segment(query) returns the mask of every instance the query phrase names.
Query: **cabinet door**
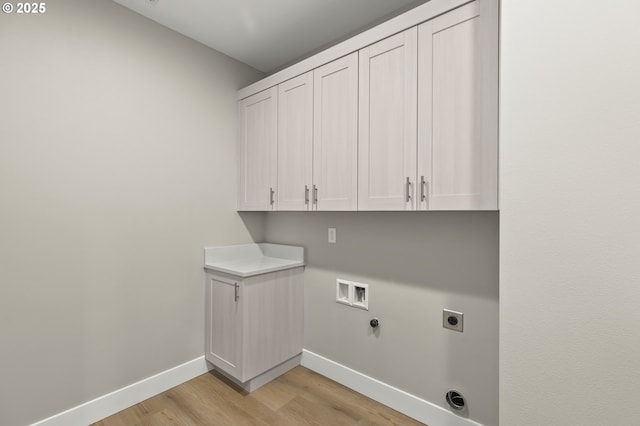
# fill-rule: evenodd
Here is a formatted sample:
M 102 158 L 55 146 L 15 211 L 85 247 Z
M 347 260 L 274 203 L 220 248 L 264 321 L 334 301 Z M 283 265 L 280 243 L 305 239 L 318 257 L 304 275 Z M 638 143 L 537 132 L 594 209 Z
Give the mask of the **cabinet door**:
M 237 378 L 241 377 L 242 363 L 242 308 L 239 302 L 240 288 L 239 283 L 221 278 L 207 275 L 206 298 L 206 317 L 205 321 L 206 341 L 205 355 L 208 361 L 218 368 Z
M 277 86 L 244 99 L 239 102 L 240 166 L 238 210 L 275 210 L 276 171 L 277 157 Z
M 476 1 L 425 23 L 419 26 L 418 131 L 419 148 L 418 159 L 420 194 L 420 208 L 434 210 L 489 210 L 497 208 L 497 23 L 491 22 L 497 14 L 495 10 L 481 10 L 480 4 Z M 483 8 L 495 7 L 494 2 L 482 1 Z
M 277 179 L 277 202 L 278 210 L 309 210 L 310 204 L 310 193 L 312 188 L 313 128 L 313 72 L 309 72 L 300 76 L 287 81 L 278 86 L 278 114 Z
M 417 28 L 414 27 L 359 51 L 359 149 L 358 210 L 415 210 L 416 206 L 414 193 L 416 176 L 417 136 L 416 122 L 417 118 Z
M 313 156 L 314 208 L 318 210 L 357 210 L 357 157 L 358 131 L 357 126 L 358 112 L 358 53 L 356 52 L 325 65 L 314 70 L 314 123 Z

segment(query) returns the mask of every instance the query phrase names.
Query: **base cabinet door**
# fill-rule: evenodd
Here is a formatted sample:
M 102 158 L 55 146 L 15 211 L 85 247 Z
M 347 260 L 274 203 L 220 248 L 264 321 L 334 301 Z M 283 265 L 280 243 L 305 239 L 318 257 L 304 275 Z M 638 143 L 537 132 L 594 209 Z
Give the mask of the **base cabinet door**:
M 206 337 L 206 359 L 218 368 L 235 377 L 241 375 L 242 371 L 242 306 L 240 302 L 240 282 L 207 274 L 206 293 L 206 321 L 205 325 Z
M 494 2 L 475 1 L 418 26 L 418 192 L 419 210 L 497 210 L 497 182 L 498 68 L 497 14 Z
M 302 352 L 303 336 L 303 267 L 296 268 L 243 278 L 207 273 L 205 356 L 214 366 L 242 384 L 289 360 Z

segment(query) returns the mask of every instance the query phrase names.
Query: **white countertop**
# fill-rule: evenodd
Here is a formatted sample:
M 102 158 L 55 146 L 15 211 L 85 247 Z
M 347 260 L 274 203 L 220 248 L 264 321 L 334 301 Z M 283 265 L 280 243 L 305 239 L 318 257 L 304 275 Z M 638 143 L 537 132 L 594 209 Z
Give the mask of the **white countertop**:
M 304 266 L 304 247 L 262 243 L 257 244 L 251 244 L 211 247 L 205 248 L 205 269 L 222 272 L 244 278 L 256 275 Z

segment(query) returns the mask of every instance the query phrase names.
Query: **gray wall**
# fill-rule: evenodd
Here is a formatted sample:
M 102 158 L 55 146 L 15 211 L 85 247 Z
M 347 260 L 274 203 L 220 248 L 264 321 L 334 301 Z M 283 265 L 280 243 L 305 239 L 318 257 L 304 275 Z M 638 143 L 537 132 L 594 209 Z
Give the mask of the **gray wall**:
M 566 0 L 555 2 L 524 0 L 502 2 L 500 280 L 500 419 L 502 425 L 640 425 L 640 214 L 640 25 L 640 3 L 636 0 L 605 2 Z
M 360 372 L 441 406 L 447 406 L 443 396 L 451 387 L 461 390 L 468 400 L 470 418 L 486 425 L 498 425 L 498 212 L 319 212 L 299 213 L 275 212 L 266 214 L 265 237 L 268 242 L 304 245 L 306 250 L 305 291 L 305 348 Z M 369 312 L 335 303 L 337 277 L 369 284 L 370 298 Z M 462 311 L 465 315 L 464 334 L 442 329 L 442 308 Z M 379 318 L 382 324 L 379 334 L 370 333 L 368 322 L 373 316 Z M 337 244 L 327 244 L 327 227 L 337 227 Z
M 109 1 L 49 1 L 46 15 L 0 15 L 0 297 L 0 425 L 20 425 L 36 421 L 203 355 L 203 292 L 202 249 L 204 245 L 249 242 L 253 238 L 235 211 L 235 159 L 236 90 L 260 77 L 254 70 L 139 16 Z M 246 216 L 247 225 L 261 241 L 260 216 Z

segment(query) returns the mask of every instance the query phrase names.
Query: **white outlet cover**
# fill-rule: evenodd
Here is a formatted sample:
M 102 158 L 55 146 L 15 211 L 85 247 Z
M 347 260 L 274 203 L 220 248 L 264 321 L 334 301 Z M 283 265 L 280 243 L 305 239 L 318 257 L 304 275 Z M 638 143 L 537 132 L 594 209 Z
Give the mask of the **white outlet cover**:
M 328 242 L 331 243 L 336 243 L 337 241 L 337 232 L 336 228 L 328 228 Z

